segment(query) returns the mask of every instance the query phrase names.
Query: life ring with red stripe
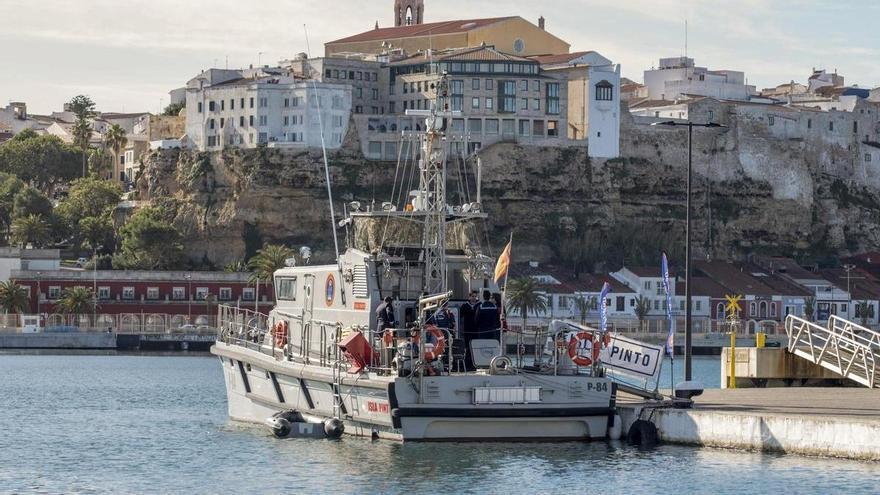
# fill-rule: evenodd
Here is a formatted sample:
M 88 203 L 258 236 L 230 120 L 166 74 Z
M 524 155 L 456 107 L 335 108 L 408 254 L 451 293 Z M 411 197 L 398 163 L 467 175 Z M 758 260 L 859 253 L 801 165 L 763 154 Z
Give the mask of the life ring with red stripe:
M 581 331 L 572 336 L 568 344 L 568 355 L 572 362 L 578 366 L 590 366 L 598 361 L 600 350 L 600 343 L 595 339 L 593 334 L 589 332 Z M 584 353 L 587 347 L 588 342 L 591 350 L 590 356 L 585 356 Z
M 281 348 L 285 347 L 288 342 L 288 325 L 286 321 L 282 320 L 274 324 L 273 330 L 275 341 L 275 346 Z
M 425 327 L 425 331 L 435 337 L 436 341 L 432 350 L 425 352 L 424 359 L 429 362 L 439 358 L 444 354 L 446 343 L 446 338 L 444 332 L 435 325 L 431 324 Z M 418 343 L 418 333 L 413 340 L 414 343 Z

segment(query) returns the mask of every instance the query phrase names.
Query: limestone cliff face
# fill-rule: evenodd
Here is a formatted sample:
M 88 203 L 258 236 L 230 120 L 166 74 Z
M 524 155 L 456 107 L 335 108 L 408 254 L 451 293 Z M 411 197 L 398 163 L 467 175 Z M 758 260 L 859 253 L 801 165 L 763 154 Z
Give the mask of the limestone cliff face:
M 585 148 L 541 148 L 507 143 L 494 145 L 481 151 L 484 210 L 491 214 L 487 227 L 495 254 L 513 229 L 517 247 L 516 258 L 550 259 L 582 255 L 587 268 L 602 260 L 638 262 L 638 248 L 651 254 L 662 248 L 680 253 L 684 229 L 687 140 L 686 130 L 638 126 L 625 118 L 621 140 L 622 158 L 607 160 L 588 159 Z M 838 171 L 829 172 L 826 162 L 849 153 L 831 146 L 817 148 L 813 143 L 781 141 L 757 134 L 742 122 L 728 129 L 696 131 L 694 146 L 693 238 L 697 256 L 734 259 L 755 251 L 814 259 L 874 248 L 880 243 L 880 198 L 878 190 Z M 333 259 L 332 237 L 321 151 L 293 151 L 268 148 L 205 153 L 172 150 L 158 151 L 149 156 L 140 186 L 141 196 L 170 209 L 187 240 L 187 252 L 194 261 L 217 267 L 252 255 L 265 241 L 282 242 L 293 247 L 312 246 L 316 262 Z M 341 150 L 329 154 L 331 181 L 339 220 L 344 204 L 352 200 L 379 205 L 389 200 L 395 172 L 400 173 L 395 163 L 368 161 L 362 157 L 356 135 L 350 135 Z M 468 164 L 469 184 L 473 190 L 472 167 Z M 346 233 L 339 229 L 341 246 Z

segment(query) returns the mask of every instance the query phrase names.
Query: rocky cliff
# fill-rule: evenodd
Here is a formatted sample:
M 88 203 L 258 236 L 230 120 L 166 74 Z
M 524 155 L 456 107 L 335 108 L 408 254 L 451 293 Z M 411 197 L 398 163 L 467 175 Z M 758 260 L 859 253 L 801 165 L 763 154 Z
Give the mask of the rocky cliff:
M 621 158 L 606 160 L 589 159 L 584 147 L 541 148 L 508 143 L 493 145 L 481 151 L 484 209 L 489 213 L 488 236 L 496 253 L 511 230 L 516 234 L 516 258 L 569 259 L 577 270 L 606 265 L 653 262 L 660 248 L 669 250 L 672 259 L 681 259 L 684 233 L 687 148 L 687 131 L 635 125 L 627 115 L 622 126 Z M 697 256 L 736 258 L 752 253 L 773 253 L 812 261 L 876 247 L 880 238 L 880 197 L 877 189 L 839 173 L 829 173 L 822 160 L 847 150 L 817 149 L 809 143 L 778 140 L 753 132 L 742 123 L 727 129 L 698 131 L 694 141 L 693 236 Z M 321 150 L 297 151 L 264 148 L 207 153 L 171 150 L 153 152 L 147 159 L 139 187 L 141 196 L 170 210 L 188 241 L 187 252 L 194 261 L 214 268 L 249 256 L 265 242 L 281 242 L 291 246 L 310 245 L 318 261 L 332 259 L 332 239 Z M 339 219 L 344 204 L 354 200 L 378 205 L 389 199 L 397 164 L 364 160 L 353 130 L 340 150 L 329 155 L 331 181 Z

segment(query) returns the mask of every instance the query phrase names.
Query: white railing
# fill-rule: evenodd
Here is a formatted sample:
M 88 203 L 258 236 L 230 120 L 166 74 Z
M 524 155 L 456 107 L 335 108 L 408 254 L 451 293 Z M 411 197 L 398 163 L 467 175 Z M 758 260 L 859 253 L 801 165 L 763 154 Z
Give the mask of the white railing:
M 788 351 L 867 387 L 879 387 L 880 383 L 877 378 L 880 361 L 880 333 L 835 316 L 830 317 L 827 328 L 795 316 L 790 315 L 786 318 L 785 327 L 789 340 Z

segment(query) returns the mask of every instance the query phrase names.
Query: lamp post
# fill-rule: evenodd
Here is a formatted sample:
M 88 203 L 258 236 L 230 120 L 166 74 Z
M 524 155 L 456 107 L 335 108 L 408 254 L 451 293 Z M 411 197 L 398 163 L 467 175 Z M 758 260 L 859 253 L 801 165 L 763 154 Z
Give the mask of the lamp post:
M 37 293 L 36 297 L 37 299 L 36 304 L 37 324 L 38 328 L 41 328 L 40 314 L 41 292 L 41 280 L 42 272 L 38 271 L 37 274 Z
M 852 264 L 845 264 L 841 267 L 846 271 L 847 287 L 847 292 L 848 300 L 846 316 L 848 320 L 849 318 L 852 304 L 851 285 L 851 271 L 857 267 Z
M 184 275 L 184 277 L 188 283 L 187 297 L 188 307 L 188 316 L 187 323 L 191 323 L 191 306 L 192 300 L 191 287 L 191 283 L 192 275 L 188 273 Z
M 691 273 L 691 215 L 692 163 L 693 127 L 718 128 L 727 128 L 727 126 L 715 123 L 698 124 L 690 121 L 664 121 L 652 123 L 651 126 L 684 126 L 688 128 L 688 154 L 686 196 L 686 220 L 685 271 L 686 293 L 685 338 L 685 381 L 692 381 L 692 296 Z

